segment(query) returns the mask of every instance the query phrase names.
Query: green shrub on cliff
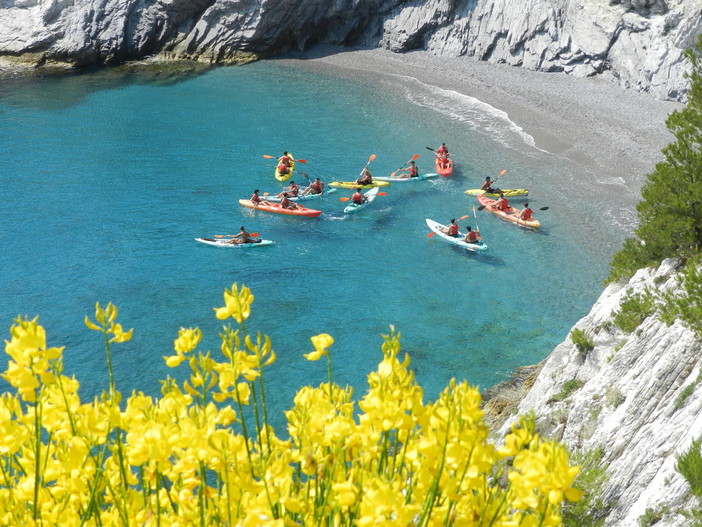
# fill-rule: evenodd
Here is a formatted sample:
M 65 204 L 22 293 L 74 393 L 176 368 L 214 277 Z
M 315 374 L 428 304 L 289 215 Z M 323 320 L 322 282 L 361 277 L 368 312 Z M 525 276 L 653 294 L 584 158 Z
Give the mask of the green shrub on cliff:
M 702 34 L 694 46 L 685 53 L 691 64 L 691 71 L 687 76 L 690 80 L 688 100 L 684 108 L 671 114 L 666 121 L 666 126 L 675 135 L 675 141 L 663 149 L 665 161 L 658 163 L 642 189 L 642 201 L 636 206 L 639 224 L 632 238 L 625 240 L 623 248 L 613 256 L 610 274 L 606 282 L 628 279 L 637 269 L 657 265 L 667 257 L 676 256 L 686 259 L 699 253 L 702 248 Z

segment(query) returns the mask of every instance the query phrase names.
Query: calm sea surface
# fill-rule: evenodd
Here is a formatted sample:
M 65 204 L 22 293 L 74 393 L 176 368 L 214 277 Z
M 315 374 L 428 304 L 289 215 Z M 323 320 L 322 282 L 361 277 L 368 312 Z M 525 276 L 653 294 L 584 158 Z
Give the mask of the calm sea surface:
M 118 387 L 126 394 L 135 389 L 158 394 L 160 378 L 185 375 L 164 366 L 179 328 L 199 326 L 205 334 L 201 348 L 218 350 L 220 324 L 211 308 L 223 305 L 222 292 L 236 282 L 250 286 L 256 297 L 248 328 L 270 335 L 279 360 L 268 372 L 268 391 L 275 408 L 288 408 L 298 387 L 326 380 L 325 362 L 308 363 L 301 354 L 311 351 L 310 336 L 327 331 L 337 340 L 332 350 L 335 380 L 364 393 L 367 374 L 379 363 L 381 338 L 394 324 L 428 398 L 434 398 L 452 376 L 485 388 L 506 378 L 515 367 L 542 360 L 598 298 L 610 258 L 623 237 L 625 227 L 611 227 L 611 208 L 588 200 L 587 175 L 568 173 L 558 158 L 533 146 L 531 139 L 503 113 L 469 97 L 421 84 L 410 78 L 342 79 L 265 62 L 176 79 L 107 71 L 59 78 L 9 79 L 0 82 L 0 323 L 5 340 L 16 315 L 39 316 L 52 346 L 65 346 L 66 370 L 80 378 L 83 396 L 92 397 L 108 385 L 100 336 L 83 326 L 85 314 L 93 317 L 95 302 L 117 304 L 122 325 L 135 328 L 133 341 L 113 348 Z M 285 149 L 309 162 L 299 168 L 326 181 L 355 178 L 372 153 L 378 155 L 370 167 L 375 175 L 388 175 L 417 153 L 420 171 L 433 171 L 431 151 L 445 140 L 457 164 L 452 178 L 392 186 L 373 205 L 353 216 L 343 215 L 342 190 L 317 203 L 324 213 L 316 220 L 274 215 L 241 208 L 236 199 L 247 198 L 255 187 L 271 193 L 284 186 L 273 178 L 273 165 L 263 155 L 279 156 Z M 531 189 L 531 207 L 551 207 L 536 214 L 544 226 L 540 232 L 527 231 L 480 211 L 476 221 L 490 249 L 482 254 L 466 253 L 428 234 L 425 217 L 442 222 L 471 213 L 476 200 L 463 193 L 506 168 L 500 186 Z M 194 237 L 237 232 L 241 224 L 278 244 L 251 250 L 224 250 L 196 243 Z

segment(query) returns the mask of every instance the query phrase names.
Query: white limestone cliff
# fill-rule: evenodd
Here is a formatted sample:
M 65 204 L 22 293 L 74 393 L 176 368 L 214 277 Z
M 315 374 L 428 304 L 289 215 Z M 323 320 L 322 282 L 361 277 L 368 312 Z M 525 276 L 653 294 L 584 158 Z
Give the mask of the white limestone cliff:
M 686 481 L 675 469 L 676 457 L 689 449 L 693 440 L 702 437 L 702 386 L 696 388 L 688 398 L 678 398 L 687 386 L 696 382 L 701 369 L 702 342 L 678 320 L 669 328 L 655 315 L 649 317 L 631 334 L 624 333 L 611 323 L 613 313 L 619 310 L 621 300 L 630 292 L 641 292 L 647 287 L 674 291 L 678 286 L 672 261 L 666 261 L 656 270 L 640 270 L 627 285 L 609 285 L 589 314 L 574 325 L 594 341 L 594 349 L 583 354 L 569 337 L 550 354 L 528 394 L 519 404 L 519 413 L 534 411 L 539 430 L 566 443 L 574 451 L 587 452 L 602 448 L 608 476 L 601 499 L 614 505 L 604 525 L 622 527 L 640 527 L 639 519 L 649 510 L 666 512 L 656 526 L 688 526 L 688 520 L 677 511 L 693 505 Z M 583 385 L 563 401 L 554 400 L 566 381 L 580 380 Z M 510 425 L 509 420 L 500 431 L 504 433 Z
M 424 48 L 438 55 L 465 56 L 542 71 L 563 72 L 578 76 L 605 75 L 626 88 L 647 92 L 660 99 L 683 100 L 686 88 L 684 52 L 702 31 L 702 0 L 326 0 L 315 2 L 298 2 L 289 0 L 64 0 L 0 0 L 0 67 L 111 64 L 153 56 L 171 60 L 187 59 L 219 64 L 243 62 L 321 43 L 352 46 L 380 46 L 399 52 Z

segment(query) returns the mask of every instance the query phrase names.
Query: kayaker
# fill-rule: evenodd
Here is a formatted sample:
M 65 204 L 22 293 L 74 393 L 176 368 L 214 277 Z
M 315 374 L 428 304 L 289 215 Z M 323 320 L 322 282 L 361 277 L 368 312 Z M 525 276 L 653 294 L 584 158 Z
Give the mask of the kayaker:
M 372 175 L 367 166 L 363 171 L 360 177 L 356 180 L 356 184 L 363 185 L 368 185 L 372 184 Z
M 419 176 L 419 172 L 418 168 L 415 163 L 416 162 L 412 160 L 409 167 L 405 169 L 400 169 L 400 171 L 407 171 L 406 175 L 404 174 L 398 177 L 403 178 L 412 178 L 417 177 Z
M 489 176 L 485 177 L 485 181 L 481 187 L 481 190 L 483 190 L 487 193 L 497 193 L 501 191 L 498 189 L 494 189 L 493 190 L 492 185 L 496 180 L 490 180 Z
M 289 173 L 290 168 L 292 161 L 292 159 L 286 150 L 279 159 L 278 172 L 281 174 L 285 174 Z
M 324 190 L 324 185 L 321 181 L 319 177 L 316 177 L 314 182 L 310 183 L 310 185 L 303 191 L 303 195 L 316 194 L 322 194 Z
M 281 208 L 290 209 L 297 209 L 298 207 L 295 203 L 291 202 L 288 198 L 288 194 L 284 191 L 283 193 L 280 200 L 280 204 Z
M 268 203 L 267 201 L 263 200 L 262 199 L 259 195 L 259 189 L 255 189 L 251 197 L 249 198 L 251 202 L 253 202 L 255 206 L 262 204 L 267 205 Z
M 445 143 L 442 143 L 440 147 L 436 150 L 436 154 L 439 155 L 443 156 L 448 157 L 449 153 Z
M 236 235 L 232 236 L 232 239 L 226 243 L 233 244 L 237 244 L 252 243 L 251 236 L 250 238 L 250 233 L 246 230 L 244 226 L 240 226 L 240 232 Z
M 457 224 L 455 219 L 451 219 L 449 225 L 443 228 L 443 232 L 448 235 L 450 236 L 457 237 L 459 233 L 459 227 Z
M 367 202 L 367 197 L 361 192 L 361 188 L 357 187 L 355 192 L 352 196 L 352 202 L 358 205 L 362 205 L 363 203 Z
M 479 242 L 477 233 L 470 228 L 469 224 L 466 228 L 466 233 L 464 239 L 465 242 L 470 243 L 477 243 Z
M 287 192 L 289 196 L 296 197 L 298 196 L 299 192 L 299 187 L 295 182 L 291 180 L 290 182 L 290 186 L 283 190 L 283 192 Z M 282 195 L 282 191 L 281 193 L 277 195 L 280 197 Z
M 520 213 L 519 218 L 520 220 L 527 221 L 532 219 L 533 217 L 533 211 L 530 207 L 529 209 L 529 204 L 525 202 L 524 207 Z
M 504 195 L 501 191 L 500 193 L 500 197 L 496 200 L 495 201 L 492 206 L 496 209 L 502 211 L 506 211 L 510 209 L 510 206 L 508 201 L 504 196 Z

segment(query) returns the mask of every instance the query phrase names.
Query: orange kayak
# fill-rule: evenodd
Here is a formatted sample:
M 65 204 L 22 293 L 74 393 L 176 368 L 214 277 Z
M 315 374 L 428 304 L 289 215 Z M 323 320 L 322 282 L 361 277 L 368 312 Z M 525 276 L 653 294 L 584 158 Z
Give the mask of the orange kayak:
M 274 213 L 307 217 L 316 217 L 320 215 L 322 211 L 304 207 L 296 203 L 296 208 L 283 208 L 280 203 L 254 204 L 251 200 L 245 199 L 240 199 L 239 204 L 245 207 Z
M 497 200 L 488 198 L 484 196 L 477 196 L 480 205 L 485 207 L 485 209 L 505 219 L 525 227 L 534 228 L 538 228 L 541 226 L 539 221 L 533 217 L 529 220 L 523 220 L 519 218 L 520 211 L 522 210 L 511 207 L 504 211 L 494 208 L 494 204 Z
M 449 177 L 453 172 L 453 161 L 447 156 L 435 155 L 435 168 L 437 173 L 444 177 Z

